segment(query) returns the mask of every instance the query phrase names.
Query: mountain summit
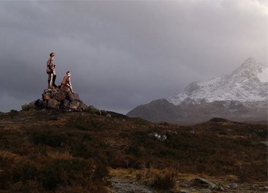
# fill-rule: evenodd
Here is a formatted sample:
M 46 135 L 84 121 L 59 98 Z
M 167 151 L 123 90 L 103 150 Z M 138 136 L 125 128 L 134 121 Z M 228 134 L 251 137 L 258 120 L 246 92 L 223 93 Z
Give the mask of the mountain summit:
M 249 58 L 237 69 L 230 75 L 214 78 L 208 81 L 191 83 L 183 92 L 178 94 L 174 96 L 170 99 L 167 100 L 175 105 L 178 105 L 184 102 L 197 104 L 203 102 L 226 101 L 253 102 L 251 101 L 264 101 L 267 99 L 268 67 L 267 65 L 264 65 L 258 62 L 254 58 Z
M 137 116 L 148 120 L 157 122 L 162 121 L 172 122 L 193 123 L 204 121 L 216 116 L 242 121 L 245 120 L 250 120 L 255 121 L 266 120 L 267 116 L 267 106 L 268 70 L 268 66 L 257 61 L 253 58 L 249 58 L 237 69 L 229 75 L 214 78 L 208 81 L 194 82 L 185 88 L 183 92 L 177 94 L 168 99 L 163 99 L 154 101 L 146 105 L 139 106 L 128 113 L 127 116 Z

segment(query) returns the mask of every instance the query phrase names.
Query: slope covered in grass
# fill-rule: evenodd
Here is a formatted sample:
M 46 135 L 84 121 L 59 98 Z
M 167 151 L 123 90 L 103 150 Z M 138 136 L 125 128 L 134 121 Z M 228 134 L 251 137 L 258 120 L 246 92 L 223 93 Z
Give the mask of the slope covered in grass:
M 142 169 L 154 168 L 163 170 L 169 168 L 181 173 L 204 174 L 214 176 L 234 175 L 241 181 L 265 181 L 267 177 L 267 147 L 259 142 L 267 140 L 267 125 L 254 125 L 231 122 L 219 119 L 214 119 L 208 122 L 193 126 L 180 126 L 168 124 L 155 124 L 139 119 L 135 119 L 110 112 L 111 117 L 82 112 L 63 113 L 50 111 L 11 111 L 10 113 L 0 114 L 0 192 L 76 192 L 105 193 L 110 185 L 108 168 L 127 168 Z

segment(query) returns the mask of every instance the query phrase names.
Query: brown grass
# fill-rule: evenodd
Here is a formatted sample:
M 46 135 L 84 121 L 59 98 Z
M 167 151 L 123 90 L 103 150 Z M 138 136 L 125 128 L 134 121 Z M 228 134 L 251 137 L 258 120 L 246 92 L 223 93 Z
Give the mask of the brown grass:
M 168 124 L 155 124 L 139 119 L 131 119 L 122 115 L 112 114 L 112 118 L 85 113 L 65 113 L 40 111 L 23 112 L 0 114 L 0 191 L 15 192 L 82 192 L 101 193 L 107 192 L 109 174 L 122 177 L 135 178 L 156 188 L 163 189 L 175 189 L 174 180 L 185 176 L 226 176 L 231 181 L 265 181 L 267 177 L 267 147 L 259 142 L 267 140 L 267 125 L 253 125 L 228 122 L 228 124 L 214 123 L 206 123 L 193 126 L 179 126 Z M 153 133 L 167 136 L 166 141 L 161 141 L 154 137 Z

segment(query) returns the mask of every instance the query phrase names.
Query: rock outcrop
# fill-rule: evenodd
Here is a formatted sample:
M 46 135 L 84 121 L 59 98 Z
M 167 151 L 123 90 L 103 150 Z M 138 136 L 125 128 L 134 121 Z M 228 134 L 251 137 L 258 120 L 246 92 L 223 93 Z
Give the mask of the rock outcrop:
M 80 99 L 78 94 L 77 93 L 65 92 L 57 88 L 52 88 L 54 89 L 45 89 L 42 95 L 42 98 L 25 105 L 22 106 L 22 110 L 26 111 L 31 110 L 45 109 L 50 110 L 71 111 L 96 111 L 100 111 L 94 108 L 95 107 L 85 105 Z

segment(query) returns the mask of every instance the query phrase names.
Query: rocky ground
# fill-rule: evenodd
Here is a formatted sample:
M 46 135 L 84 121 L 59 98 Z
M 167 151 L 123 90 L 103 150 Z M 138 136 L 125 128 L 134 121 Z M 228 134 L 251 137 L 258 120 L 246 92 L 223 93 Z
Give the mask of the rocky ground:
M 225 192 L 230 193 L 261 193 L 268 192 L 268 182 L 262 182 L 244 183 L 234 182 L 231 178 L 233 177 L 218 178 L 208 177 L 211 181 L 205 179 L 197 176 L 181 174 L 176 180 L 174 188 L 171 190 L 169 190 L 168 193 L 221 193 Z M 144 185 L 144 183 L 138 180 L 130 174 L 134 171 L 125 171 L 119 175 L 118 172 L 113 171 L 110 173 L 117 173 L 117 176 L 114 176 L 110 179 L 112 183 L 112 189 L 109 191 L 112 193 L 162 193 L 168 191 L 159 190 L 154 189 L 148 186 Z M 126 175 L 127 172 L 130 175 Z
M 153 189 L 141 184 L 138 182 L 134 180 L 118 178 L 116 177 L 112 177 L 111 180 L 113 187 L 113 191 L 112 189 L 111 193 L 157 193 Z

